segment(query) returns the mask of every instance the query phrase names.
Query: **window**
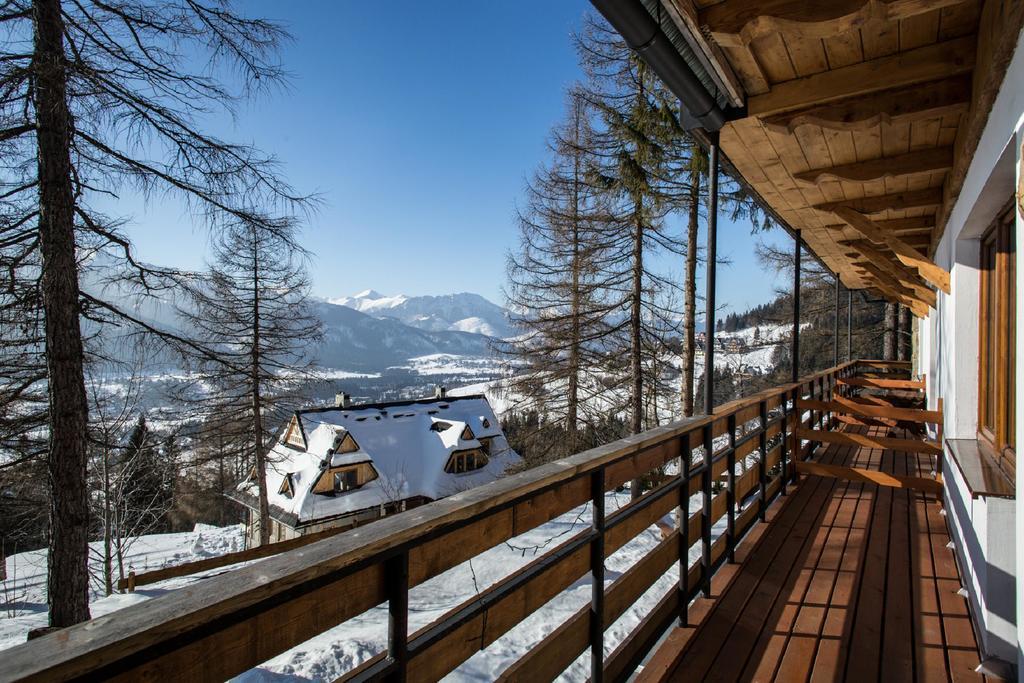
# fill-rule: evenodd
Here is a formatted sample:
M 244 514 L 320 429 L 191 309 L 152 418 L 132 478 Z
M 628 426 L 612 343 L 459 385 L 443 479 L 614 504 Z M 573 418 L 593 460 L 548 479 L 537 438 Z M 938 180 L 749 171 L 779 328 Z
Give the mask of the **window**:
M 298 416 L 295 414 L 292 418 L 286 431 L 284 440 L 286 445 L 301 449 L 305 449 L 305 442 Z
M 314 482 L 313 493 L 332 495 L 357 489 L 379 477 L 371 462 L 364 462 L 356 464 L 330 468 L 321 472 L 320 477 Z
M 474 440 L 475 436 L 469 425 L 466 425 L 463 430 L 460 436 L 461 440 Z
M 287 498 L 292 499 L 294 492 L 292 481 L 292 474 L 288 473 L 283 479 L 278 491 L 278 495 L 283 495 Z
M 358 478 L 358 474 L 357 469 L 353 468 L 334 472 L 334 488 L 335 492 L 341 492 L 355 489 L 359 487 Z
M 339 435 L 335 437 L 335 451 L 341 453 L 350 453 L 358 451 L 360 448 L 358 444 L 351 435 L 351 433 L 345 432 L 343 436 Z
M 453 452 L 444 468 L 447 473 L 459 474 L 474 471 L 483 468 L 488 464 L 489 460 L 486 454 L 480 449 L 472 449 L 468 450 Z
M 481 445 L 481 449 L 485 455 L 490 456 L 492 452 L 491 450 L 492 448 L 493 437 L 485 437 L 478 439 Z
M 979 439 L 993 449 L 998 467 L 1012 479 L 1015 475 L 1015 260 L 1014 214 L 1012 206 L 1002 213 L 982 237 L 980 258 L 981 278 L 980 288 L 979 389 Z

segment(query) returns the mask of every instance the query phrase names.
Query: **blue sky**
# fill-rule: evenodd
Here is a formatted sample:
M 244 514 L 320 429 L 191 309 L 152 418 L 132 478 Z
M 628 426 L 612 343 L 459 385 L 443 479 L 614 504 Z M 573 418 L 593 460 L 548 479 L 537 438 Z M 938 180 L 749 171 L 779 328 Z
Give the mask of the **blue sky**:
M 288 90 L 243 106 L 235 122 L 214 121 L 216 133 L 236 141 L 249 141 L 281 158 L 287 179 L 300 190 L 319 192 L 325 204 L 304 230 L 304 241 L 314 254 L 311 270 L 314 294 L 333 298 L 371 287 L 385 293 L 428 294 L 474 291 L 500 303 L 507 251 L 516 244 L 515 207 L 522 198 L 524 181 L 546 156 L 545 138 L 562 113 L 565 89 L 581 76 L 570 38 L 590 4 L 584 0 L 493 2 L 274 2 L 262 0 L 239 4 L 245 11 L 284 23 L 295 38 L 282 52 L 283 63 L 293 76 Z M 129 231 L 145 261 L 184 267 L 201 267 L 206 253 L 206 234 L 174 203 L 143 204 L 138 198 L 122 197 L 116 212 L 133 220 Z M 719 302 L 739 311 L 773 297 L 774 276 L 760 271 L 748 225 L 720 224 L 720 254 L 733 262 L 719 271 Z

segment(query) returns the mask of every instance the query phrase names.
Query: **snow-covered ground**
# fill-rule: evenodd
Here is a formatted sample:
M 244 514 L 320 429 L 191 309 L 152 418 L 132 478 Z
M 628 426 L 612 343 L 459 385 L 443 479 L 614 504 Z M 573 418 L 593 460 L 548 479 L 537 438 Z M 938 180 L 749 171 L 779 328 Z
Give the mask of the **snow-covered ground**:
M 7 580 L 0 582 L 0 650 L 24 642 L 28 630 L 47 625 L 46 549 L 14 554 L 6 558 Z M 243 549 L 245 529 L 241 526 L 219 527 L 199 524 L 190 532 L 142 536 L 132 540 L 126 559 L 125 573 L 131 568 L 138 573 L 215 556 Z M 90 546 L 90 609 L 93 617 L 103 615 L 196 581 L 199 577 L 185 577 L 166 581 L 130 594 L 105 596 L 102 577 L 102 542 L 92 542 Z M 200 576 L 207 576 L 225 571 L 219 568 Z M 114 582 L 116 587 L 117 572 L 115 563 Z
M 421 375 L 435 376 L 444 375 L 491 376 L 505 374 L 505 364 L 503 360 L 497 357 L 484 357 L 449 354 L 430 354 L 409 359 L 409 364 L 395 367 L 412 370 Z
M 411 632 L 442 617 L 445 613 L 591 525 L 590 505 L 585 505 L 494 548 L 410 590 L 410 628 Z M 284 677 L 294 680 L 330 680 L 386 649 L 387 609 L 383 604 L 292 649 L 238 678 L 246 682 L 277 681 Z M 489 647 L 470 658 L 446 679 L 455 681 L 489 681 L 590 601 L 591 581 L 587 574 Z M 0 615 L 0 649 L 22 642 L 28 629 L 46 624 L 45 550 L 18 554 L 7 559 L 9 580 L 1 585 L 4 601 Z M 217 528 L 200 526 L 194 532 L 140 537 L 133 550 L 132 561 L 137 571 L 185 562 L 232 549 L 241 543 L 240 527 Z M 612 650 L 678 579 L 674 566 L 606 632 L 606 652 Z M 148 586 L 132 594 L 104 597 L 95 589 L 91 609 L 96 617 L 203 579 L 199 576 L 179 578 Z M 651 526 L 606 560 L 606 583 L 611 583 L 661 541 L 657 527 Z M 563 675 L 561 680 L 584 680 L 589 672 L 589 654 L 585 653 Z M 608 492 L 605 509 L 610 513 L 629 502 L 629 492 Z M 701 509 L 701 496 L 691 499 L 691 513 Z M 700 556 L 699 544 L 690 549 L 691 564 Z M 724 518 L 713 530 L 715 537 L 724 532 Z M 207 575 L 229 571 L 221 568 Z

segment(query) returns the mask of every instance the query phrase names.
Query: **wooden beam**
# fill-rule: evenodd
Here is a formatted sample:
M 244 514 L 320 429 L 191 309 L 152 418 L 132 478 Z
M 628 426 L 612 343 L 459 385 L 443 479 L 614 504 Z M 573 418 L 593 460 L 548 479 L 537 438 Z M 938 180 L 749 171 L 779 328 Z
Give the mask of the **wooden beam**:
M 884 269 L 904 286 L 915 290 L 928 289 L 924 280 L 913 270 L 907 267 L 896 258 L 895 254 L 877 249 L 869 242 L 865 240 L 841 241 L 841 245 L 850 247 L 870 262 L 875 266 Z
M 891 194 L 828 202 L 814 205 L 812 208 L 822 211 L 834 213 L 837 208 L 842 207 L 852 209 L 863 214 L 872 214 L 890 210 L 899 210 L 938 206 L 942 199 L 942 188 L 930 188 L 928 189 L 903 192 Z
M 858 377 L 841 377 L 836 380 L 836 384 L 842 386 L 850 386 L 866 388 L 909 390 L 925 390 L 925 384 L 924 380 L 885 379 Z
M 807 440 L 840 445 L 855 446 L 873 449 L 884 449 L 902 452 L 938 455 L 942 453 L 942 446 L 934 442 L 921 440 L 873 436 L 856 432 L 820 430 L 814 430 L 799 428 L 796 432 L 798 438 Z
M 904 218 L 874 220 L 879 227 L 898 236 L 923 235 L 930 236 L 935 226 L 935 215 L 929 215 Z M 824 229 L 843 233 L 849 229 L 847 223 L 826 225 Z
M 833 0 L 827 2 L 808 2 L 804 0 L 763 0 L 753 3 L 748 0 L 727 0 L 699 11 L 699 22 L 722 47 L 736 47 L 747 45 L 757 38 L 779 33 L 814 39 L 822 39 L 836 36 L 856 29 L 873 19 L 885 22 L 893 22 L 941 8 L 960 4 L 967 0 L 932 0 L 926 3 L 919 0 Z
M 866 279 L 885 299 L 907 306 L 917 318 L 925 318 L 928 314 L 928 306 L 919 300 L 887 285 L 879 281 L 870 274 L 862 274 L 862 277 Z
M 814 184 L 830 180 L 846 180 L 862 182 L 948 169 L 953 164 L 953 147 L 946 147 L 921 149 L 904 154 L 836 166 L 820 168 L 794 174 L 794 178 L 803 182 Z
M 835 215 L 873 242 L 887 245 L 904 264 L 917 270 L 921 277 L 938 287 L 948 294 L 950 290 L 949 273 L 937 265 L 918 251 L 896 236 L 885 233 L 870 219 L 858 211 L 845 206 L 839 206 L 832 210 Z
M 976 46 L 974 36 L 967 36 L 815 74 L 778 83 L 766 93 L 748 99 L 748 115 L 762 117 L 787 111 L 796 110 L 894 88 L 904 87 L 969 72 L 974 64 Z
M 906 298 L 910 298 L 920 302 L 928 307 L 935 308 L 937 301 L 935 293 L 927 288 L 916 288 L 903 283 L 871 262 L 858 262 L 852 264 L 857 268 L 864 270 L 880 282 L 896 291 Z
M 836 397 L 829 401 L 824 401 L 808 399 L 797 399 L 797 410 L 814 410 L 826 412 L 839 413 L 862 417 L 889 419 L 898 421 L 937 424 L 942 422 L 943 417 L 941 412 L 908 408 L 894 408 L 864 405 L 841 397 Z
M 824 464 L 815 462 L 799 461 L 794 463 L 797 472 L 805 474 L 829 477 L 850 481 L 869 483 L 894 488 L 919 490 L 928 493 L 932 493 L 940 496 L 944 493 L 941 481 L 919 477 L 890 474 L 875 470 Z
M 852 98 L 833 103 L 812 106 L 762 117 L 761 121 L 766 127 L 785 134 L 794 133 L 799 126 L 814 125 L 833 130 L 857 131 L 875 127 L 883 123 L 894 124 L 937 118 L 951 114 L 959 114 L 968 110 L 971 92 L 971 80 L 969 75 L 918 84 L 908 88 L 904 87 Z
M 700 29 L 698 15 L 692 0 L 665 0 L 663 6 L 686 40 L 691 41 L 697 49 L 695 52 L 706 68 L 716 74 L 734 106 L 741 106 L 745 103 L 746 94 L 729 61 L 715 42 L 707 38 Z M 768 88 L 766 80 L 763 92 Z

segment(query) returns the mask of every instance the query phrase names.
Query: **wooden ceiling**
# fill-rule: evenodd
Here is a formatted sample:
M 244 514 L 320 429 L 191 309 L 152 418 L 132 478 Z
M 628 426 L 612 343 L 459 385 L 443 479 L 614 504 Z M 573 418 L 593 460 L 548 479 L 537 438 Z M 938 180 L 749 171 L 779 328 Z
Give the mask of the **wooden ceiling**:
M 670 14 L 705 52 L 735 105 L 746 105 L 747 117 L 728 123 L 721 131 L 721 149 L 755 190 L 792 227 L 801 230 L 808 246 L 852 289 L 870 289 L 923 315 L 935 304 L 935 288 L 948 291 L 949 277 L 930 260 L 1001 82 L 1024 17 L 1024 1 L 1015 0 L 663 0 Z

